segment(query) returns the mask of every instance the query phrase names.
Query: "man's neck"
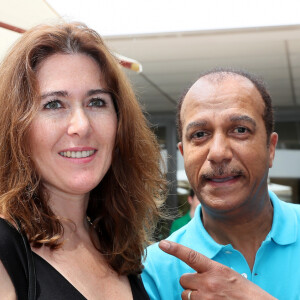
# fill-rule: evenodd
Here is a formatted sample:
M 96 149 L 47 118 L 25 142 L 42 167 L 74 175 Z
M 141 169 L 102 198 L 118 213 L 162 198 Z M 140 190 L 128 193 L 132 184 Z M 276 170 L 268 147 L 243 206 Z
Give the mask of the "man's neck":
M 189 212 L 189 214 L 192 220 L 193 216 L 194 218 L 195 209 L 193 208 L 191 208 Z
M 218 243 L 224 245 L 231 244 L 234 248 L 242 253 L 247 261 L 250 268 L 252 270 L 254 264 L 256 253 L 262 243 L 271 229 L 273 218 L 273 207 L 270 201 L 267 201 L 261 211 L 254 215 L 248 214 L 243 215 L 239 214 L 228 214 L 228 218 L 226 215 L 221 218 L 213 217 L 202 208 L 202 219 L 204 227 L 214 240 Z

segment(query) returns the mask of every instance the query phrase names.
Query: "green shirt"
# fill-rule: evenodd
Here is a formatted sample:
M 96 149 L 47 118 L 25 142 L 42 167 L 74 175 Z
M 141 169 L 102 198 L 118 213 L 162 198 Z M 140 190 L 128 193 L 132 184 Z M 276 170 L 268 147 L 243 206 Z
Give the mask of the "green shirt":
M 172 226 L 171 224 L 170 234 L 171 234 L 188 223 L 191 219 L 190 215 L 190 211 L 188 211 L 187 214 L 186 214 L 179 218 L 173 221 Z

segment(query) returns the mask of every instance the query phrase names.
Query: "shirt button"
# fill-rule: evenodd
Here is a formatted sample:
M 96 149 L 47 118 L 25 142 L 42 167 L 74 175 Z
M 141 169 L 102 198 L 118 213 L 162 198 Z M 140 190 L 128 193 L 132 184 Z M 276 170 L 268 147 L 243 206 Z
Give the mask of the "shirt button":
M 247 274 L 245 273 L 240 274 L 247 279 Z
M 225 251 L 226 254 L 232 254 L 232 251 L 226 250 L 228 251 Z

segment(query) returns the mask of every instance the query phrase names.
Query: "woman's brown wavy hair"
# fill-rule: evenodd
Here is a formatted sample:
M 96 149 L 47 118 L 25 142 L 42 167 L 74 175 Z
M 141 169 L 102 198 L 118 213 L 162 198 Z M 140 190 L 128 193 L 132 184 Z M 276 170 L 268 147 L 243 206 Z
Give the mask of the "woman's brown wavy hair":
M 61 239 L 63 235 L 63 228 L 58 216 L 55 216 L 48 204 L 48 197 L 43 188 L 42 182 L 35 170 L 30 154 L 28 142 L 28 133 L 39 104 L 39 91 L 36 75 L 37 66 L 48 57 L 56 53 L 71 54 L 83 53 L 93 58 L 98 63 L 108 88 L 113 97 L 118 119 L 118 125 L 112 164 L 106 175 L 97 187 L 91 191 L 87 212 L 99 237 L 100 250 L 111 267 L 120 274 L 140 273 L 142 269 L 142 255 L 159 214 L 159 208 L 165 195 L 165 181 L 159 165 L 160 159 L 159 146 L 154 135 L 149 128 L 131 87 L 117 60 L 110 52 L 98 34 L 81 23 L 64 23 L 55 25 L 40 25 L 26 32 L 13 47 L 1 64 L 0 71 L 0 213 L 9 220 L 18 219 L 27 235 L 33 247 L 49 246 L 53 250 L 61 246 Z

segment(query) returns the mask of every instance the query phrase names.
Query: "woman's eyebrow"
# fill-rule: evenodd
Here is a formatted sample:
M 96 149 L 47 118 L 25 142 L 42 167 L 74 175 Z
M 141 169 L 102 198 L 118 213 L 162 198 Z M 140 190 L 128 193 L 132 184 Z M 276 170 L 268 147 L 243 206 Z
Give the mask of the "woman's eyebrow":
M 91 91 L 90 89 L 87 93 L 87 96 L 92 96 L 96 94 L 107 94 L 111 95 L 111 92 L 107 91 L 109 90 L 103 89 L 92 89 Z
M 47 92 L 41 95 L 41 99 L 45 99 L 45 98 L 54 96 L 63 97 L 67 97 L 69 95 L 67 91 L 60 90 L 62 91 L 53 91 Z M 98 94 L 107 94 L 111 95 L 111 92 L 105 89 L 91 89 L 93 90 L 89 90 L 86 94 L 88 96 L 92 96 Z
M 53 96 L 66 97 L 68 96 L 68 92 L 66 91 L 51 91 L 53 92 L 48 92 L 41 95 L 41 99 L 45 99 L 45 98 Z

